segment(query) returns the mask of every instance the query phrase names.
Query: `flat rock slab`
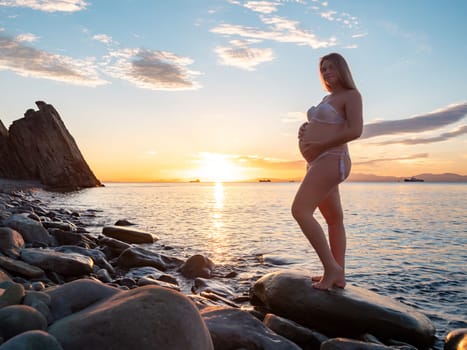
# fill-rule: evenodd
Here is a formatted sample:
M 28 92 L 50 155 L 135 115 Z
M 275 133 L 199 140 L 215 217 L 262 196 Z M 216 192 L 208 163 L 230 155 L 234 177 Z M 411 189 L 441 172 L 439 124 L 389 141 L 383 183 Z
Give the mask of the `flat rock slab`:
M 144 243 L 155 243 L 153 242 L 159 239 L 156 237 L 150 233 L 140 230 L 135 229 L 131 229 L 127 227 L 117 226 L 105 226 L 103 229 L 103 234 L 106 236 L 117 239 L 124 242 L 129 243 L 141 244 Z
M 337 288 L 330 291 L 323 291 L 313 288 L 310 276 L 298 271 L 280 271 L 265 275 L 254 284 L 254 294 L 274 313 L 297 322 L 302 325 L 322 332 L 331 336 L 344 336 L 355 337 L 365 333 L 369 333 L 383 339 L 394 339 L 406 342 L 419 347 L 430 347 L 435 342 L 435 329 L 433 324 L 426 316 L 412 308 L 390 298 L 375 293 L 365 289 L 349 285 L 344 289 Z

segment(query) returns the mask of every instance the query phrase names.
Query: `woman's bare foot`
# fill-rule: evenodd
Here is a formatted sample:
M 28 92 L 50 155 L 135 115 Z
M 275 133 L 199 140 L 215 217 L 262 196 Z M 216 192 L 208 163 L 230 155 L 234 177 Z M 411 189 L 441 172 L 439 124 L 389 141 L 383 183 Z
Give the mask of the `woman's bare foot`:
M 314 288 L 322 290 L 328 290 L 333 287 L 344 288 L 346 284 L 345 279 L 344 270 L 339 266 L 332 269 L 325 270 L 324 276 L 317 283 L 313 284 Z
M 321 279 L 324 277 L 322 276 L 312 276 L 311 280 L 314 282 L 318 282 L 322 280 Z

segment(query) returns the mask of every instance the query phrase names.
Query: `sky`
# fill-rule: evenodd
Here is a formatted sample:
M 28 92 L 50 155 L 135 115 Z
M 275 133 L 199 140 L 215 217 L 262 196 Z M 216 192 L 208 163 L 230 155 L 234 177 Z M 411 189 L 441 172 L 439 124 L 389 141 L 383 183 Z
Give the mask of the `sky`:
M 260 0 L 0 0 L 0 119 L 7 128 L 40 100 L 50 103 L 56 108 L 94 173 L 102 181 L 152 181 L 171 180 L 232 181 L 262 178 L 295 179 L 304 176 L 305 164 L 297 148 L 297 130 L 304 121 L 307 109 L 320 101 L 327 93 L 321 85 L 318 72 L 319 57 L 336 51 L 346 58 L 363 99 L 364 131 L 361 138 L 349 144 L 353 164 L 351 173 L 405 177 L 423 173 L 453 173 L 467 175 L 467 39 L 467 0 Z

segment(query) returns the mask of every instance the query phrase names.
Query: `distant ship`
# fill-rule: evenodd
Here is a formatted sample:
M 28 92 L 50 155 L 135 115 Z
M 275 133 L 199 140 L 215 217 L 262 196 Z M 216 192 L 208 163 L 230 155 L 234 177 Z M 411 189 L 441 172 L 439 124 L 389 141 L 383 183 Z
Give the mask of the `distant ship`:
M 410 178 L 406 178 L 405 177 L 404 182 L 424 182 L 424 180 L 420 178 L 411 177 Z
M 271 180 L 269 179 L 260 179 L 257 181 L 262 182 L 271 182 Z

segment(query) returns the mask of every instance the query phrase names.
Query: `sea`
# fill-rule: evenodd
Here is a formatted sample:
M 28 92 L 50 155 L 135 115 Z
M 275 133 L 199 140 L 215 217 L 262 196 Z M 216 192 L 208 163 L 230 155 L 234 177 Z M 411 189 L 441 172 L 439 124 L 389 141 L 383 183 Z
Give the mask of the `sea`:
M 268 182 L 248 183 L 107 183 L 101 188 L 92 188 L 69 193 L 60 193 L 41 191 L 37 194 L 50 208 L 65 208 L 79 212 L 90 233 L 100 234 L 104 225 L 111 225 L 121 218 L 136 224 L 135 228 L 154 233 L 160 240 L 145 248 L 159 251 L 163 247 L 165 254 L 187 259 L 194 254 L 202 254 L 214 261 L 221 274 L 235 272 L 235 277 L 218 279 L 240 295 L 245 294 L 256 280 L 268 272 L 286 269 L 304 270 L 313 275 L 321 274 L 321 265 L 314 251 L 291 216 L 290 207 L 300 182 L 284 183 Z M 437 329 L 437 342 L 435 348 L 442 349 L 444 340 L 448 332 L 454 329 L 467 327 L 467 183 L 365 183 L 350 182 L 339 185 L 344 212 L 347 237 L 347 254 L 346 273 L 348 283 L 365 288 L 397 300 L 416 309 L 429 317 Z M 324 219 L 318 214 L 318 219 L 325 228 Z

